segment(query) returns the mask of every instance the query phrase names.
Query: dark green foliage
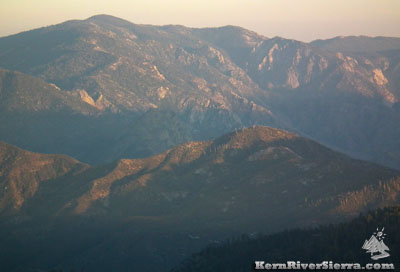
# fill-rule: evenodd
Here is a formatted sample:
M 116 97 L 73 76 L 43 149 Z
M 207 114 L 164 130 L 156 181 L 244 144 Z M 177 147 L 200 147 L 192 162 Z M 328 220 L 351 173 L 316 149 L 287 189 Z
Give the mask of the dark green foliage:
M 350 222 L 334 225 L 321 226 L 314 229 L 299 229 L 282 232 L 267 236 L 261 236 L 254 238 L 245 235 L 231 239 L 219 245 L 212 245 L 193 255 L 180 266 L 172 271 L 177 272 L 205 272 L 230 271 L 234 272 L 253 271 L 254 261 L 264 261 L 268 263 L 285 263 L 289 261 L 300 261 L 306 263 L 320 263 L 324 261 L 331 261 L 341 263 L 359 263 L 363 265 L 376 262 L 383 263 L 393 263 L 396 268 L 400 267 L 400 206 L 390 208 L 380 209 L 358 217 Z M 366 239 L 367 241 L 378 226 L 380 230 L 383 226 L 387 235 L 384 241 L 389 248 L 390 257 L 374 261 L 370 259 L 370 255 L 361 248 Z

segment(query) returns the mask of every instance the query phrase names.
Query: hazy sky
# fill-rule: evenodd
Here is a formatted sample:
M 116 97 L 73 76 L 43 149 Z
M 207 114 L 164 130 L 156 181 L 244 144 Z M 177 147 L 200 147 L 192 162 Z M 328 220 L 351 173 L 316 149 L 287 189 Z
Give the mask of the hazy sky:
M 0 37 L 31 29 L 58 23 L 72 19 L 83 19 L 98 14 L 109 14 L 126 19 L 134 23 L 155 24 L 159 25 L 168 24 L 179 24 L 194 27 L 237 25 L 253 30 L 268 37 L 279 36 L 307 41 L 319 38 L 327 38 L 341 35 L 400 36 L 400 0 L 210 0 L 66 0 L 0 0 Z

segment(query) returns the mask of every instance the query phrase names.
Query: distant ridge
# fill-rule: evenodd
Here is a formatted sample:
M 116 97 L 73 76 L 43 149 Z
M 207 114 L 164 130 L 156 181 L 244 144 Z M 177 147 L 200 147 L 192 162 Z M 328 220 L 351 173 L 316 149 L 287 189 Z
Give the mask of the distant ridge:
M 400 38 L 394 37 L 386 37 L 380 36 L 376 37 L 360 36 L 340 36 L 329 39 L 323 40 L 316 40 L 311 42 L 310 45 L 329 50 L 349 53 L 353 52 L 370 52 L 370 53 L 382 51 L 396 50 L 400 50 Z
M 400 148 L 398 123 L 400 122 L 399 38 L 355 36 L 322 40 L 306 43 L 279 37 L 268 38 L 246 29 L 233 26 L 200 29 L 181 26 L 160 26 L 136 24 L 109 15 L 97 15 L 84 20 L 76 20 L 0 38 L 0 68 L 25 74 L 17 77 L 39 78 L 42 82 L 30 78 L 37 88 L 32 92 L 25 86 L 6 86 L 8 94 L 21 87 L 25 97 L 16 95 L 11 102 L 23 107 L 24 99 L 30 100 L 27 105 L 36 111 L 15 116 L 4 97 L 0 103 L 4 105 L 0 122 L 0 139 L 30 150 L 47 153 L 64 153 L 89 163 L 107 163 L 122 157 L 135 158 L 151 156 L 181 143 L 192 140 L 208 140 L 240 128 L 263 125 L 279 128 L 305 135 L 352 156 L 400 169 Z M 45 106 L 56 104 L 70 113 L 60 116 L 60 110 Z M 31 135 L 23 140 L 17 135 Z M 56 96 L 55 87 L 61 90 Z

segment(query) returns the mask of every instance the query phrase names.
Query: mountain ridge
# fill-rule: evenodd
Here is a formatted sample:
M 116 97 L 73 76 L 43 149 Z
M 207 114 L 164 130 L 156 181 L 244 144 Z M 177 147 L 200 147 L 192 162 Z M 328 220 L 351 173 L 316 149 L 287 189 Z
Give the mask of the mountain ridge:
M 311 227 L 321 224 L 345 221 L 369 209 L 397 205 L 400 200 L 400 171 L 400 145 L 399 76 L 400 50 L 396 49 L 397 39 L 353 37 L 308 43 L 278 37 L 268 38 L 246 29 L 229 26 L 217 28 L 198 29 L 175 25 L 159 26 L 134 24 L 109 15 L 99 15 L 83 20 L 76 20 L 11 36 L 0 38 L 0 140 L 38 153 L 29 152 L 0 142 L 0 269 L 13 272 L 58 268 L 97 271 L 167 271 L 191 254 L 208 245 L 242 233 L 272 233 L 287 227 Z M 354 159 L 325 147 L 320 142 L 358 158 Z M 387 166 L 383 166 L 358 159 L 367 159 Z
M 218 28 L 197 29 L 180 26 L 162 26 L 138 25 L 116 18 L 102 15 L 84 20 L 76 20 L 10 37 L 0 38 L 0 66 L 9 70 L 17 70 L 58 86 L 65 93 L 72 93 L 96 112 L 97 117 L 85 116 L 83 121 L 72 121 L 65 117 L 59 117 L 58 123 L 64 122 L 72 131 L 57 132 L 60 128 L 47 128 L 48 118 L 36 118 L 32 121 L 29 116 L 21 116 L 18 121 L 1 120 L 1 139 L 31 150 L 42 152 L 65 153 L 88 163 L 106 163 L 122 157 L 134 158 L 152 155 L 189 140 L 209 140 L 233 130 L 256 125 L 265 125 L 288 130 L 308 136 L 343 152 L 399 169 L 400 161 L 396 150 L 400 150 L 398 123 L 399 119 L 399 50 L 347 53 L 342 50 L 331 51 L 314 45 L 281 38 L 268 38 L 246 29 L 229 26 Z M 364 44 L 376 47 L 375 38 L 362 38 Z M 24 134 L 36 136 L 25 141 L 12 139 Z M 46 145 L 48 136 L 51 143 L 58 139 L 64 143 L 65 149 L 58 144 Z M 32 122 L 39 128 L 37 132 L 25 130 Z M 91 149 L 76 147 L 76 138 Z M 151 128 L 143 129 L 138 124 L 146 121 Z M 89 134 L 99 135 L 98 140 L 90 141 Z M 383 49 L 393 45 L 389 38 Z M 352 40 L 345 42 L 356 48 Z M 115 135 L 107 134 L 104 130 L 113 131 Z M 55 134 L 46 135 L 44 131 L 50 131 Z M 105 149 L 103 142 L 111 143 Z
M 310 140 L 302 138 L 295 134 L 273 128 L 261 127 L 252 127 L 254 128 L 243 129 L 220 137 L 212 141 L 198 142 L 188 142 L 154 156 L 143 159 L 121 159 L 108 164 L 90 167 L 66 156 L 54 155 L 42 155 L 21 150 L 5 143 L 1 143 L 2 149 L 6 157 L 9 151 L 24 156 L 39 156 L 37 160 L 44 156 L 44 158 L 61 158 L 58 160 L 68 162 L 94 173 L 97 178 L 89 181 L 91 188 L 86 196 L 82 195 L 79 199 L 85 202 L 88 196 L 95 202 L 99 199 L 104 199 L 112 196 L 112 189 L 117 190 L 113 192 L 118 196 L 123 188 L 146 186 L 153 179 L 161 179 L 156 182 L 164 182 L 165 176 L 175 175 L 174 179 L 188 175 L 195 180 L 207 173 L 218 172 L 222 175 L 231 174 L 227 169 L 231 164 L 236 165 L 242 163 L 248 167 L 258 169 L 258 164 L 281 163 L 302 175 L 313 169 L 318 172 L 331 171 L 336 168 L 344 170 L 348 164 L 355 169 L 360 167 L 369 173 L 380 172 L 387 177 L 395 177 L 395 171 L 365 162 L 353 160 L 344 155 L 330 150 Z M 82 173 L 84 177 L 93 177 L 93 174 Z M 76 208 L 81 212 L 85 212 L 87 209 Z M 317 160 L 321 168 L 314 165 Z M 305 187 L 311 180 L 303 184 Z M 291 178 L 300 178 L 293 175 Z M 261 167 L 258 171 L 264 171 Z M 80 180 L 79 175 L 75 179 Z M 27 162 L 31 160 L 22 160 Z
M 333 151 L 315 142 L 286 131 L 265 127 L 253 127 L 232 132 L 211 141 L 187 142 L 157 155 L 143 159 L 123 159 L 99 166 L 90 166 L 73 161 L 78 167 L 69 167 L 48 179 L 46 175 L 40 175 L 42 167 L 31 167 L 32 163 L 41 162 L 41 156 L 70 161 L 69 157 L 54 155 L 40 155 L 34 160 L 30 157 L 32 153 L 24 151 L 25 159 L 0 162 L 0 203 L 12 203 L 13 195 L 3 189 L 13 182 L 18 192 L 30 184 L 36 184 L 34 192 L 24 198 L 20 207 L 14 210 L 8 205 L 2 205 L 0 235 L 5 247 L 1 246 L 3 268 L 15 272 L 33 268 L 48 269 L 55 267 L 80 269 L 83 265 L 89 271 L 105 271 L 114 270 L 125 271 L 138 270 L 147 271 L 156 269 L 166 271 L 175 266 L 191 253 L 197 251 L 211 243 L 217 243 L 229 237 L 243 233 L 272 233 L 283 227 L 302 227 L 347 220 L 368 209 L 398 204 L 400 193 L 400 172 L 371 163 L 352 159 L 345 155 Z M 4 174 L 4 166 L 19 170 L 19 176 Z M 155 263 L 148 261 L 157 256 Z M 33 177 L 45 177 L 37 181 Z M 19 149 L 6 145 L 13 150 Z
M 41 183 L 67 175 L 73 175 L 88 168 L 88 166 L 79 162 L 76 160 L 64 155 L 45 155 L 26 151 L 8 144 L 0 141 L 0 163 L 1 167 L 0 173 L 1 187 L 0 214 L 13 214 L 19 211 L 26 201 L 35 195 Z

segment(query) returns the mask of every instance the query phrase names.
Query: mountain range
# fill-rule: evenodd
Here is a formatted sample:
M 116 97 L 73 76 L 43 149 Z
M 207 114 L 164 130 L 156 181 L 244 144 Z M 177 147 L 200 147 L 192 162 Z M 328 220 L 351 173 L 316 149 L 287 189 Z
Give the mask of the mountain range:
M 293 133 L 266 127 L 254 127 L 234 132 L 206 142 L 188 142 L 154 156 L 143 159 L 123 159 L 99 166 L 90 166 L 63 155 L 49 155 L 33 153 L 2 143 L 0 151 L 1 186 L 0 215 L 1 262 L 5 271 L 26 271 L 30 269 L 71 268 L 92 271 L 148 271 L 152 270 L 167 271 L 193 252 L 211 243 L 219 243 L 230 236 L 242 234 L 271 233 L 290 227 L 303 227 L 347 220 L 366 210 L 398 204 L 400 192 L 400 172 L 371 163 L 352 159 Z
M 367 210 L 399 205 L 400 185 L 400 38 L 380 37 L 339 37 L 307 43 L 278 37 L 268 38 L 240 27 L 192 28 L 177 25 L 157 26 L 135 24 L 109 15 L 97 15 L 84 20 L 75 20 L 0 38 L 0 271 L 48 271 L 53 268 L 92 271 L 168 271 L 207 245 L 219 245 L 226 239 L 243 233 L 251 237 L 278 232 L 285 228 L 310 227 L 346 221 Z
M 29 150 L 47 153 L 65 153 L 87 163 L 106 163 L 123 157 L 132 158 L 151 156 L 183 142 L 194 140 L 209 140 L 234 130 L 255 125 L 266 125 L 295 132 L 358 158 L 369 160 L 395 168 L 400 169 L 399 115 L 399 62 L 400 38 L 340 37 L 306 43 L 277 37 L 268 38 L 246 29 L 230 26 L 215 28 L 196 29 L 173 25 L 163 26 L 139 25 L 107 15 L 98 15 L 85 20 L 76 20 L 0 38 L 0 67 L 7 70 L 1 70 L 1 104 L 0 139 Z

